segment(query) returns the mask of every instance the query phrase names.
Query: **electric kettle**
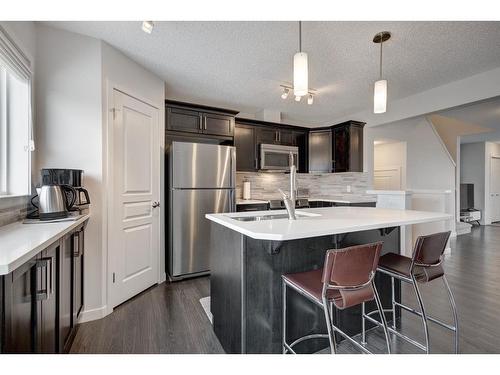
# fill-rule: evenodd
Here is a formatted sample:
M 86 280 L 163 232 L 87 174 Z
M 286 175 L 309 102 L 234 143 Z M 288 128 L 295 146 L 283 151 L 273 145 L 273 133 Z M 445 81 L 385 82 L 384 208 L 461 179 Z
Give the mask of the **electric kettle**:
M 36 188 L 39 199 L 39 205 L 37 206 L 33 201 L 36 196 L 31 199 L 31 203 L 38 209 L 40 220 L 51 220 L 64 218 L 68 216 L 68 212 L 74 205 L 77 195 L 76 191 L 72 186 L 66 185 L 59 185 L 52 184 L 48 185 L 44 185 Z M 65 190 L 71 193 L 69 195 L 65 194 Z

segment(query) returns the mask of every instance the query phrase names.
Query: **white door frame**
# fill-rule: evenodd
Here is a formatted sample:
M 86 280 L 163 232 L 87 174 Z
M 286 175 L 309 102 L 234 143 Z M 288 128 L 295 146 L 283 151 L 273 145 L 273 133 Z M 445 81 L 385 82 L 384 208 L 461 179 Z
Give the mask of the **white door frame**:
M 108 224 L 110 205 L 112 201 L 113 184 L 112 171 L 110 167 L 110 161 L 113 154 L 113 144 L 114 138 L 113 127 L 114 115 L 113 111 L 114 101 L 114 91 L 117 90 L 146 104 L 158 110 L 159 112 L 159 126 L 160 136 L 158 140 L 158 151 L 160 159 L 160 171 L 159 186 L 160 198 L 159 227 L 158 268 L 158 283 L 165 281 L 165 275 L 162 271 L 161 262 L 162 261 L 161 252 L 164 247 L 164 238 L 163 221 L 165 204 L 163 188 L 164 174 L 164 160 L 163 156 L 164 152 L 164 117 L 162 108 L 158 108 L 158 104 L 149 99 L 136 94 L 132 89 L 116 83 L 110 80 L 106 80 L 106 99 L 103 109 L 103 120 L 105 119 L 103 134 L 104 139 L 102 143 L 105 148 L 103 150 L 103 168 L 104 188 L 102 199 L 103 199 L 102 226 L 102 262 L 103 266 L 102 277 L 102 306 L 104 306 L 104 312 L 103 317 L 109 314 L 113 311 L 109 293 L 113 281 L 110 272 L 110 247 L 108 231 L 109 227 Z

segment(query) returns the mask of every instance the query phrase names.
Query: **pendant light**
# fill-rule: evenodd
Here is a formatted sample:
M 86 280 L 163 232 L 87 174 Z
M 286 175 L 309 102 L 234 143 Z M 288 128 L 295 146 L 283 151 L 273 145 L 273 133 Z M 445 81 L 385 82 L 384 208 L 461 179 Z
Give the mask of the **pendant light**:
M 294 55 L 293 66 L 293 83 L 294 95 L 300 97 L 304 96 L 308 94 L 308 57 L 306 52 L 302 52 L 302 28 L 301 21 L 299 21 L 299 51 Z
M 383 78 L 382 72 L 383 54 L 383 49 L 382 47 L 384 42 L 390 39 L 391 33 L 387 31 L 382 32 L 378 33 L 374 36 L 373 41 L 375 43 L 380 44 L 380 71 L 379 80 L 376 81 L 374 85 L 374 113 L 377 114 L 381 113 L 385 113 L 387 108 L 387 80 Z

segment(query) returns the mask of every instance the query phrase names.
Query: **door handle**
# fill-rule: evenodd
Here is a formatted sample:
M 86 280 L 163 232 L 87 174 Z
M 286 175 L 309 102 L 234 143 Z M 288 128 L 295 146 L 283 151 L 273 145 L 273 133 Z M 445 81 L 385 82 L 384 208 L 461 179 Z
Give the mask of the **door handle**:
M 154 203 L 153 201 L 152 207 L 155 208 L 159 207 L 160 205 L 160 203 L 155 201 Z

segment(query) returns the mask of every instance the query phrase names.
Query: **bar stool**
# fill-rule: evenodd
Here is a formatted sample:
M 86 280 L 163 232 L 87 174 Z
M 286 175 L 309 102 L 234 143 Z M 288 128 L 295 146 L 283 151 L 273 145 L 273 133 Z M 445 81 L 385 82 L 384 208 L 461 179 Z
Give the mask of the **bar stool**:
M 454 343 L 455 353 L 459 351 L 459 338 L 458 321 L 455 301 L 442 267 L 443 256 L 451 231 L 418 237 L 413 250 L 412 258 L 392 253 L 388 253 L 380 258 L 377 271 L 391 276 L 392 296 L 392 308 L 383 311 L 392 313 L 392 326 L 387 328 L 390 332 L 423 350 L 429 354 L 429 343 L 428 320 L 456 333 Z M 425 310 L 418 284 L 430 282 L 441 277 L 447 291 L 453 315 L 454 325 L 452 326 L 428 315 Z M 401 333 L 396 330 L 396 306 L 421 317 L 425 336 L 425 345 Z M 395 278 L 412 285 L 416 296 L 420 312 L 395 300 L 395 289 L 394 282 Z M 365 342 L 365 319 L 377 325 L 382 324 L 371 316 L 376 310 L 369 313 L 365 313 L 364 303 L 362 309 L 362 342 Z
M 381 319 L 386 339 L 388 353 L 390 353 L 389 339 L 386 322 L 379 296 L 374 281 L 375 272 L 378 264 L 382 242 L 370 244 L 350 247 L 337 250 L 327 250 L 324 268 L 316 270 L 282 275 L 283 289 L 283 325 L 282 340 L 283 354 L 289 353 L 297 354 L 292 348 L 297 344 L 306 340 L 318 338 L 328 338 L 332 354 L 336 353 L 335 331 L 366 353 L 372 353 L 333 324 L 333 305 L 339 309 L 345 309 L 366 302 L 375 300 Z M 286 342 L 286 314 L 287 291 L 288 287 L 296 291 L 301 295 L 322 308 L 324 312 L 328 334 L 313 334 L 300 337 L 290 344 Z

